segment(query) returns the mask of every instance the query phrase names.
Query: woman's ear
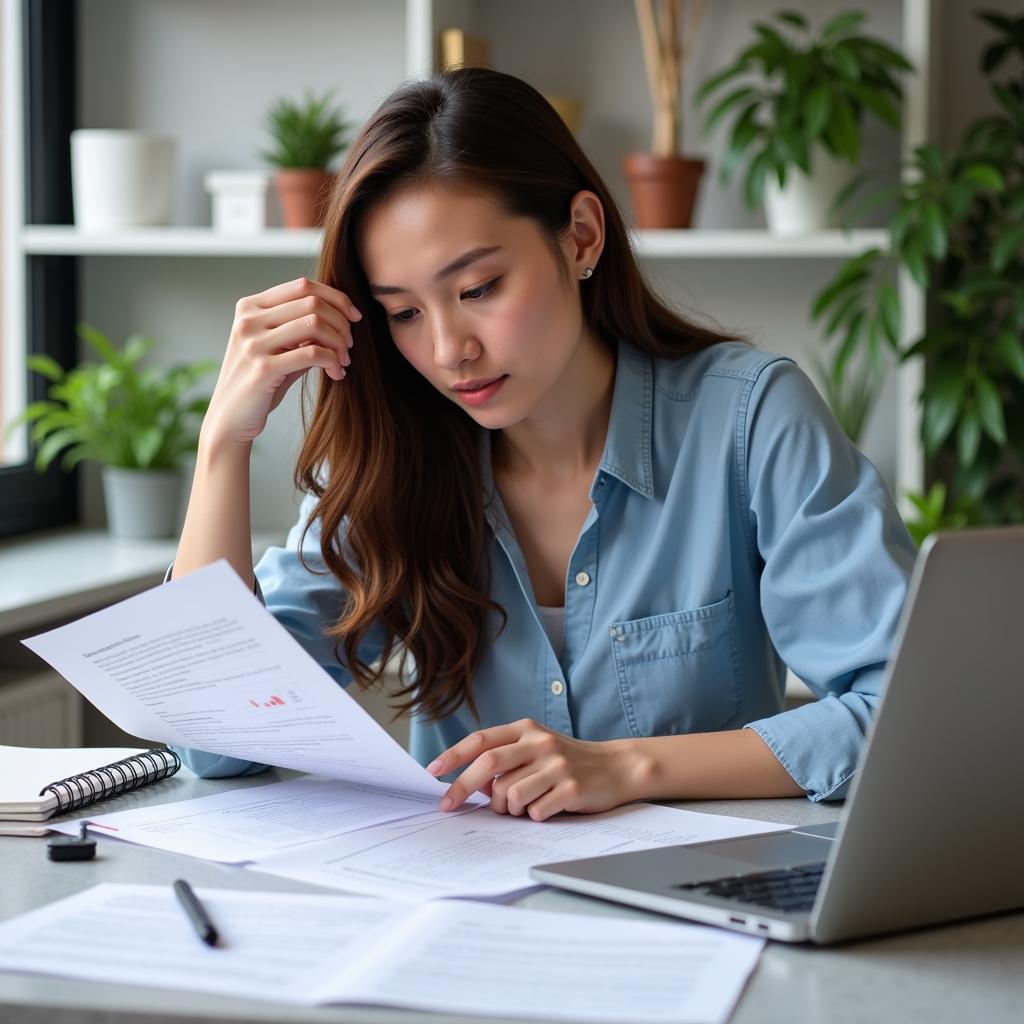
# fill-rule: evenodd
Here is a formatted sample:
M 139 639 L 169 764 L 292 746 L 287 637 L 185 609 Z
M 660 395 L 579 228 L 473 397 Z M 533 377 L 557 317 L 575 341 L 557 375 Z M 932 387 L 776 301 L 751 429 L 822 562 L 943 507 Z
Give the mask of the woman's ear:
M 591 275 L 585 272 L 588 267 L 595 272 L 603 249 L 605 228 L 603 207 L 599 198 L 593 191 L 581 190 L 574 195 L 570 204 L 570 217 L 569 234 L 566 243 L 566 257 L 570 268 L 578 280 Z

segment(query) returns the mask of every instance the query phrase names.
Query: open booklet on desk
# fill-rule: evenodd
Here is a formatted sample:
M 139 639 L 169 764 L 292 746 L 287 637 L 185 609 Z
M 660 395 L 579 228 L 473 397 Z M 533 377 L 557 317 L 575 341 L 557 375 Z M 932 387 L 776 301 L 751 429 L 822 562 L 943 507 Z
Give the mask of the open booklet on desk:
M 169 886 L 113 885 L 108 882 L 0 924 L 0 970 L 24 971 L 304 1005 L 365 1004 L 424 1009 L 440 1013 L 644 1024 L 718 1024 L 726 1019 L 763 947 L 762 939 L 691 925 L 452 902 L 411 906 L 393 901 L 314 894 L 197 890 L 220 936 L 216 949 L 197 941 Z

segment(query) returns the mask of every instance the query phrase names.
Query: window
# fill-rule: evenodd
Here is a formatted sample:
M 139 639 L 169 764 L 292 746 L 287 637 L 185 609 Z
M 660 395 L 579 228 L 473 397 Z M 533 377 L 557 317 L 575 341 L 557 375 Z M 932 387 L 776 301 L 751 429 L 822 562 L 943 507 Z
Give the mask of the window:
M 69 140 L 74 114 L 74 4 L 51 4 L 41 0 L 4 3 L 0 34 L 0 198 L 0 420 L 0 433 L 25 404 L 45 397 L 46 382 L 26 369 L 27 353 L 46 353 L 67 367 L 75 357 L 74 330 L 77 276 L 76 259 L 64 256 L 25 256 L 21 240 L 21 224 L 68 224 L 72 223 Z M 0 537 L 74 521 L 77 515 L 75 480 L 54 465 L 45 475 L 35 472 L 27 430 L 0 441 Z

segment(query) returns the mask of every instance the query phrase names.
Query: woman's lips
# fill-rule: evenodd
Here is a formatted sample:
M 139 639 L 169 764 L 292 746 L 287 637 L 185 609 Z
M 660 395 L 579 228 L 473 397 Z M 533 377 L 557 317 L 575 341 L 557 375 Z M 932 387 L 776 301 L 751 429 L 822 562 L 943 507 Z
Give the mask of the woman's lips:
M 507 374 L 480 388 L 472 390 L 453 389 L 462 401 L 471 406 L 479 406 L 491 400 L 498 392 L 507 378 Z

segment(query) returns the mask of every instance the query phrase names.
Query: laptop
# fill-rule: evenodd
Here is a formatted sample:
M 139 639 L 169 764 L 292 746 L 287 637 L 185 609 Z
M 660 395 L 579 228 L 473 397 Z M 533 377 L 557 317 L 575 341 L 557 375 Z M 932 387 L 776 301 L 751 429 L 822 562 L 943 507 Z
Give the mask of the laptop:
M 1024 596 L 1024 527 L 997 527 L 931 534 L 924 542 L 915 566 L 878 708 L 839 822 L 762 835 L 538 865 L 530 871 L 534 879 L 560 888 L 783 941 L 828 944 L 1024 907 Z

